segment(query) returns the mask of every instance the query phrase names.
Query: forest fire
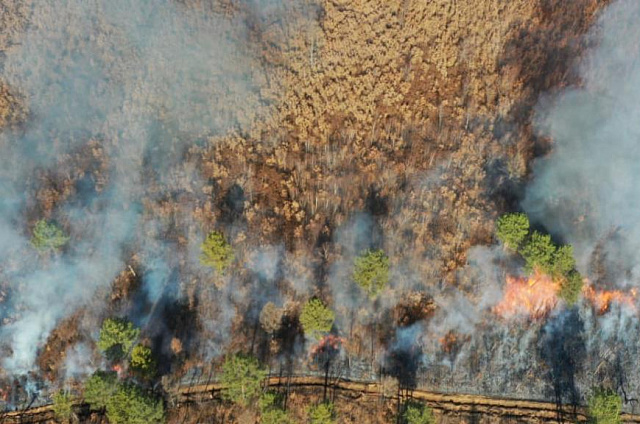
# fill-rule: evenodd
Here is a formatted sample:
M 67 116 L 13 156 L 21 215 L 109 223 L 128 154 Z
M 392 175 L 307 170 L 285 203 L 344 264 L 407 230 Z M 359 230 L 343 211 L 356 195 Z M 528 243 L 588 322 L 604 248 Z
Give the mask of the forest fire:
M 612 302 L 629 308 L 637 312 L 636 302 L 637 300 L 637 289 L 631 289 L 628 293 L 620 290 L 597 290 L 591 285 L 586 285 L 583 290 L 584 295 L 594 306 L 597 310 L 599 315 L 605 314 L 610 309 Z
M 123 368 L 121 365 L 117 364 L 116 364 L 111 367 L 112 371 L 116 372 L 116 373 L 119 379 L 122 376 L 123 372 Z
M 449 331 L 446 335 L 438 339 L 442 347 L 442 349 L 445 353 L 449 353 L 453 351 L 457 344 L 458 339 L 455 332 L 451 331 Z
M 538 319 L 547 315 L 555 306 L 557 302 L 557 295 L 558 285 L 551 277 L 537 272 L 527 278 L 507 276 L 505 289 L 503 298 L 498 305 L 494 307 L 493 311 L 497 314 L 504 318 L 512 318 L 518 316 L 526 316 L 534 319 Z
M 316 346 L 312 347 L 311 351 L 311 355 L 314 356 L 325 353 L 334 353 L 340 350 L 341 347 L 344 342 L 344 339 L 335 335 L 329 334 L 324 337 L 320 340 Z

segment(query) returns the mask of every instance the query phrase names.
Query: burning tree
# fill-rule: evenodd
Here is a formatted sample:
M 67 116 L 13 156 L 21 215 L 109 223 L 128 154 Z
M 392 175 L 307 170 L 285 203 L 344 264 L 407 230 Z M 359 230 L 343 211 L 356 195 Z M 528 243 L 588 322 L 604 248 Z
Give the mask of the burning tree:
M 225 399 L 242 406 L 246 406 L 251 399 L 255 398 L 260 391 L 262 381 L 266 376 L 266 372 L 260 365 L 257 359 L 239 354 L 228 356 L 223 364 L 223 370 L 221 380 L 225 388 L 222 394 Z
M 311 299 L 303 307 L 300 317 L 300 322 L 306 335 L 310 336 L 315 339 L 320 339 L 324 333 L 330 332 L 335 319 L 335 315 L 333 311 L 324 305 L 322 301 L 318 299 Z
M 368 250 L 363 252 L 360 256 L 355 259 L 354 268 L 352 278 L 371 298 L 375 298 L 389 282 L 389 259 L 385 252 L 379 249 L 377 250 Z
M 542 273 L 554 279 L 553 283 L 556 287 L 557 296 L 563 299 L 570 305 L 576 302 L 582 290 L 582 277 L 576 269 L 576 264 L 572 245 L 555 246 L 550 235 L 535 231 L 529 234 L 529 221 L 525 214 L 518 213 L 503 215 L 497 222 L 496 236 L 509 248 L 517 252 L 525 259 L 528 272 L 532 272 L 538 276 L 534 280 L 539 280 Z
M 622 406 L 622 402 L 620 396 L 611 389 L 605 389 L 599 388 L 594 390 L 594 394 L 589 399 L 588 405 L 589 407 L 589 414 L 595 424 L 617 424 L 621 423 L 620 415 Z
M 223 272 L 234 260 L 235 256 L 232 248 L 221 233 L 214 231 L 209 234 L 201 246 L 201 253 L 200 260 L 201 264 L 215 269 L 219 272 Z
M 496 236 L 506 247 L 514 251 L 518 251 L 518 249 L 529 233 L 530 224 L 527 216 L 522 213 L 512 213 L 501 216 L 498 220 L 496 226 Z

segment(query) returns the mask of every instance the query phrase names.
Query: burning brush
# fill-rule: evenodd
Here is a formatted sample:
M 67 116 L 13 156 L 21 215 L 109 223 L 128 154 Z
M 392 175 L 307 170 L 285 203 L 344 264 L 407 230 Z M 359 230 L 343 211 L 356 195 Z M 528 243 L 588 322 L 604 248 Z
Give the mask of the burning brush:
M 315 357 L 323 355 L 327 355 L 332 356 L 338 353 L 341 349 L 345 341 L 343 338 L 337 336 L 332 334 L 328 334 L 321 339 L 311 350 L 311 356 Z
M 518 317 L 525 317 L 533 319 L 539 319 L 545 317 L 556 305 L 558 301 L 558 295 L 559 283 L 549 276 L 540 272 L 536 272 L 527 278 L 508 276 L 506 280 L 505 292 L 502 300 L 494 307 L 493 311 L 502 317 L 508 319 Z M 627 292 L 620 290 L 607 290 L 597 289 L 591 284 L 586 283 L 583 288 L 582 293 L 585 299 L 592 303 L 599 315 L 603 315 L 610 310 L 612 304 L 617 304 L 637 312 L 637 290 L 633 288 Z
M 621 290 L 597 290 L 591 285 L 584 285 L 583 292 L 584 297 L 590 301 L 597 310 L 599 315 L 603 315 L 610 309 L 611 305 L 615 303 L 619 305 L 630 309 L 634 312 L 637 312 L 637 308 L 636 304 L 637 300 L 637 289 L 633 288 L 627 293 Z
M 549 276 L 539 272 L 536 272 L 527 278 L 507 276 L 504 296 L 500 303 L 493 308 L 494 312 L 504 318 L 527 317 L 534 319 L 539 319 L 545 317 L 556 305 L 558 301 L 557 293 L 560 286 Z

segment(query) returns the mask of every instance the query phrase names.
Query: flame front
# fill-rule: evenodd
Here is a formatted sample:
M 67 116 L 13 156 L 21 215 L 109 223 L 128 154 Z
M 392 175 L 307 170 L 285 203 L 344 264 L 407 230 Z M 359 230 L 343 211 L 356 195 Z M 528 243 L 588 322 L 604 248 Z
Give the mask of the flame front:
M 335 335 L 329 334 L 321 339 L 316 346 L 311 347 L 311 355 L 315 355 L 319 353 L 331 351 L 335 352 L 339 350 L 344 343 L 344 339 Z
M 631 289 L 629 293 L 619 290 L 597 290 L 591 285 L 585 285 L 583 289 L 583 294 L 594 306 L 597 310 L 599 315 L 605 314 L 609 310 L 612 303 L 616 303 L 622 306 L 627 307 L 635 311 L 637 310 L 636 305 L 637 293 L 637 289 Z
M 494 306 L 494 312 L 504 318 L 511 318 L 519 316 L 537 319 L 545 316 L 554 308 L 558 301 L 557 293 L 558 289 L 558 285 L 550 276 L 537 272 L 527 278 L 507 276 L 505 289 L 503 298 L 498 305 Z

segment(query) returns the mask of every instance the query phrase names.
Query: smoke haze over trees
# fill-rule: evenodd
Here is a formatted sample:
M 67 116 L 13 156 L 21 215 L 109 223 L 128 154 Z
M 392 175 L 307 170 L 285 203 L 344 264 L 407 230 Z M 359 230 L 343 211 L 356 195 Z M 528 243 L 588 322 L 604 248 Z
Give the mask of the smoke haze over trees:
M 255 404 L 264 375 L 306 373 L 366 380 L 394 379 L 396 391 L 424 388 L 585 404 L 597 384 L 624 394 L 623 408 L 634 408 L 627 400 L 640 396 L 640 324 L 637 301 L 640 230 L 638 210 L 640 62 L 640 6 L 632 0 L 532 0 L 460 2 L 354 1 L 350 7 L 339 1 L 214 0 L 18 0 L 7 2 L 7 35 L 0 36 L 0 334 L 0 390 L 16 385 L 61 390 L 92 377 L 90 394 L 110 392 L 115 403 L 135 393 L 150 415 L 163 414 L 157 398 L 126 381 L 135 370 L 146 388 L 185 384 L 193 376 L 230 382 L 226 396 L 259 415 Z M 261 413 L 285 417 L 280 400 Z M 247 385 L 232 386 L 238 368 L 247 372 Z M 122 344 L 118 359 L 100 352 Z M 415 413 L 431 421 L 431 411 L 417 408 Z M 115 331 L 112 338 L 100 330 L 104 322 Z M 504 213 L 522 211 L 511 223 Z M 332 419 L 341 406 L 328 408 Z

